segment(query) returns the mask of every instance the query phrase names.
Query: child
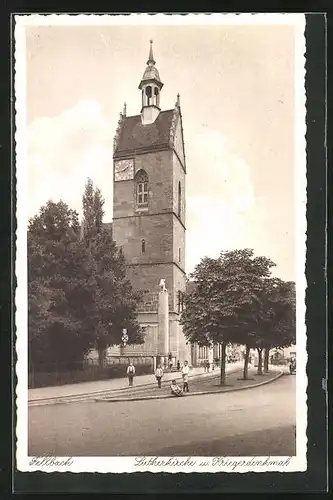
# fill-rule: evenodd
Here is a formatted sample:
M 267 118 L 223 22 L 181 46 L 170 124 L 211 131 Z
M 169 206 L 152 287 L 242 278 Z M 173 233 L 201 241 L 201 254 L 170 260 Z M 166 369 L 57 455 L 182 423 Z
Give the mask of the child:
M 127 373 L 129 384 L 129 386 L 133 386 L 133 379 L 135 375 L 135 368 L 132 362 L 131 361 L 127 369 Z
M 183 395 L 183 391 L 182 390 L 177 384 L 176 380 L 172 380 L 171 387 L 170 385 L 171 393 L 172 395 L 177 396 L 181 396 Z
M 158 384 L 158 388 L 161 388 L 161 382 L 163 375 L 163 368 L 162 370 L 161 365 L 158 365 L 157 370 L 156 368 L 155 376 Z
M 183 392 L 189 392 L 188 381 L 188 376 L 190 368 L 189 369 L 188 363 L 186 360 L 182 369 L 183 387 Z

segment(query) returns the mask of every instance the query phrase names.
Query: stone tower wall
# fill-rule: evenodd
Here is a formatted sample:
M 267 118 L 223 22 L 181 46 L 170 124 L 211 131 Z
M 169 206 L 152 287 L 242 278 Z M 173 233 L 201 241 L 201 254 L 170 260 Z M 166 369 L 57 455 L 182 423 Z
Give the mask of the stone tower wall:
M 170 148 L 157 151 L 143 151 L 139 154 L 125 153 L 122 158 L 134 159 L 134 173 L 142 169 L 148 174 L 148 208 L 137 208 L 136 203 L 136 184 L 135 179 L 114 182 L 114 191 L 113 236 L 118 246 L 122 247 L 127 266 L 127 275 L 134 289 L 139 290 L 142 296 L 142 301 L 139 307 L 138 322 L 146 328 L 146 340 L 144 345 L 125 348 L 137 352 L 158 354 L 157 340 L 159 283 L 160 279 L 165 279 L 169 300 L 169 348 L 175 357 L 181 361 L 188 358 L 188 350 L 179 321 L 179 291 L 184 292 L 186 283 L 185 268 L 185 230 L 186 214 L 185 171 L 176 153 Z M 181 187 L 180 208 L 179 214 L 179 182 Z M 142 240 L 145 240 L 145 252 L 142 251 Z M 121 159 L 117 154 L 117 160 Z

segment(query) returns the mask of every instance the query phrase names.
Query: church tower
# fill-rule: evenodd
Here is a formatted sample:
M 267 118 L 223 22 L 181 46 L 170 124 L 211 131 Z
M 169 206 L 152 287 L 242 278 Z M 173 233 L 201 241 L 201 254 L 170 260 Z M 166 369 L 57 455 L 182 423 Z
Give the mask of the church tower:
M 156 67 L 151 40 L 148 62 L 139 85 L 141 92 L 141 113 L 134 116 L 127 116 L 126 104 L 120 117 L 114 141 L 114 158 L 113 236 L 118 246 L 122 247 L 127 266 L 127 273 L 134 289 L 140 290 L 143 300 L 139 310 L 138 320 L 145 332 L 145 342 L 143 346 L 126 346 L 126 353 L 140 353 L 144 355 L 165 356 L 171 353 L 175 360 L 190 360 L 190 350 L 185 341 L 179 321 L 182 308 L 182 296 L 186 286 L 185 263 L 185 221 L 186 209 L 185 188 L 186 166 L 183 137 L 182 120 L 179 95 L 173 109 L 161 110 L 161 92 L 163 85 Z M 168 352 L 159 352 L 158 327 L 158 308 L 159 282 L 164 278 L 169 297 L 169 329 Z

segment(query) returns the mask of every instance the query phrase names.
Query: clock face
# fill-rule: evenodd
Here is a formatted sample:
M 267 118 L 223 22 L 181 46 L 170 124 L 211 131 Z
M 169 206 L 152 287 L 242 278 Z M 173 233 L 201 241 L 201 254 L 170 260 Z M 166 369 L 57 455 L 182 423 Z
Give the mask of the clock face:
M 114 166 L 115 170 L 115 181 L 129 180 L 134 178 L 134 160 L 132 159 L 123 159 L 125 160 L 120 160 L 115 162 Z

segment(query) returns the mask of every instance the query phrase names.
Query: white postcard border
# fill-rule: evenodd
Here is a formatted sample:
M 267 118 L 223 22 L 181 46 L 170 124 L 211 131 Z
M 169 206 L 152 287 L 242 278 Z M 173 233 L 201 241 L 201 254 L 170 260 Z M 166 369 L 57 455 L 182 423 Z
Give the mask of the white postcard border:
M 306 283 L 305 270 L 306 248 L 306 146 L 305 135 L 306 131 L 305 58 L 305 14 L 243 14 L 206 14 L 166 15 L 132 14 L 127 16 L 95 15 L 15 15 L 15 100 L 17 205 L 16 258 L 15 269 L 17 280 L 15 299 L 16 312 L 15 321 L 17 338 L 16 343 L 17 362 L 16 367 L 17 380 L 16 395 L 17 412 L 16 443 L 16 454 L 18 471 L 69 472 L 97 472 L 101 473 L 150 472 L 190 473 L 195 472 L 286 472 L 305 471 L 307 466 L 306 456 L 307 442 L 307 404 L 306 397 L 307 381 L 306 366 L 307 360 L 305 314 L 305 297 Z M 28 322 L 27 299 L 27 199 L 28 188 L 26 93 L 26 53 L 25 30 L 26 26 L 119 25 L 200 25 L 209 23 L 215 25 L 264 24 L 291 24 L 295 26 L 295 122 L 296 132 L 295 177 L 296 220 L 297 274 L 296 284 L 297 296 L 297 372 L 296 377 L 297 391 L 296 418 L 297 422 L 296 439 L 296 457 L 147 457 L 149 465 L 140 457 L 51 457 L 47 463 L 46 457 L 29 457 L 27 453 L 28 447 L 28 397 L 27 328 Z

